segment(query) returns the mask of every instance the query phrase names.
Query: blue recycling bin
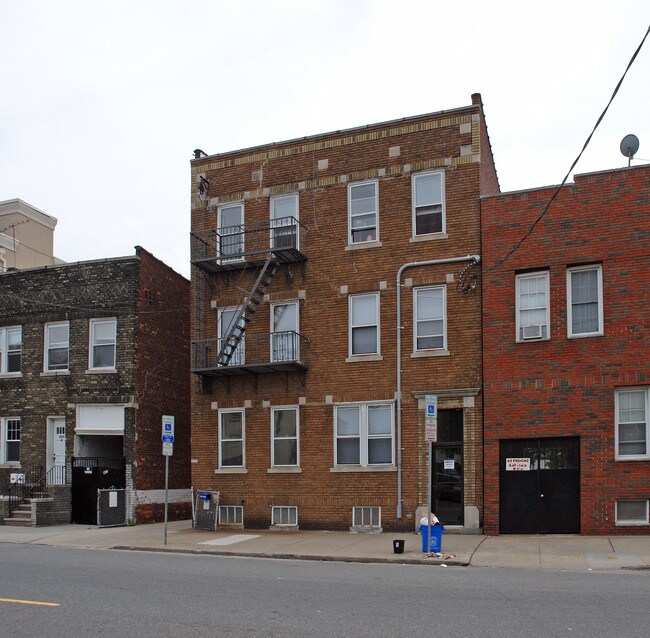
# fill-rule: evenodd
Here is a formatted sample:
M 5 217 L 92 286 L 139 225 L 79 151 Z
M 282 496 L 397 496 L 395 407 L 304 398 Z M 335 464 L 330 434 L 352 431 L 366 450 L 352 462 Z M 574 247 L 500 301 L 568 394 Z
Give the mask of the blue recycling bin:
M 435 552 L 441 552 L 442 539 L 442 535 L 444 531 L 444 527 L 441 524 L 431 525 L 431 538 L 430 545 L 428 548 L 428 531 L 429 529 L 428 525 L 421 525 L 419 529 L 422 536 L 422 553 Z

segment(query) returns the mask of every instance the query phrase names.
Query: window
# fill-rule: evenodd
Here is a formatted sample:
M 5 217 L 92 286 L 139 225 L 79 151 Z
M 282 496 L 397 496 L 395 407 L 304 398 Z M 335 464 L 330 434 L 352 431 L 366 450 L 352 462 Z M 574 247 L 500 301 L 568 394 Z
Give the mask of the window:
M 219 337 L 218 347 L 220 352 L 227 338 L 230 331 L 233 327 L 241 311 L 241 307 L 223 309 L 219 311 Z M 245 361 L 245 338 L 242 336 L 233 353 L 227 365 L 236 366 L 244 365 Z
M 69 322 L 61 323 L 46 324 L 45 329 L 45 352 L 44 371 L 68 370 L 69 364 Z
M 298 526 L 297 517 L 297 507 L 293 506 L 272 506 L 272 517 L 271 526 Z
M 361 528 L 376 529 L 381 529 L 381 508 L 374 506 L 354 506 L 352 514 L 352 527 L 357 529 Z
M 616 424 L 616 459 L 644 459 L 649 457 L 648 450 L 648 414 L 649 388 L 626 388 L 617 390 L 615 396 Z
M 273 408 L 271 412 L 272 444 L 272 454 L 271 463 L 273 467 L 292 466 L 299 466 L 299 425 L 298 427 L 299 416 L 298 409 L 294 407 L 289 408 Z
M 21 372 L 22 336 L 22 327 L 16 327 L 0 328 L 0 374 L 17 374 Z
M 219 468 L 225 468 L 244 467 L 245 463 L 245 441 L 244 410 L 231 410 L 219 412 Z
M 446 290 L 444 286 L 420 288 L 414 290 L 414 351 L 438 349 L 446 349 Z
M 444 172 L 433 172 L 413 175 L 412 182 L 412 195 L 413 235 L 416 236 L 428 234 L 445 232 L 444 187 Z
M 373 354 L 379 354 L 379 293 L 355 295 L 349 296 L 349 356 Z
M 298 248 L 298 229 L 297 225 L 298 215 L 298 194 L 290 194 L 281 196 L 272 197 L 270 202 L 271 244 L 273 248 Z
M 365 182 L 356 184 L 350 184 L 348 190 L 349 230 L 348 244 L 354 244 L 378 240 L 378 207 L 377 196 L 378 186 L 377 182 Z
M 275 362 L 288 361 L 300 361 L 299 347 L 298 326 L 298 304 L 294 302 L 290 303 L 282 303 L 272 304 L 271 317 L 271 361 Z
M 393 463 L 393 408 L 391 403 L 377 403 L 367 404 L 345 404 L 335 406 L 334 418 L 335 422 L 335 465 L 358 465 L 363 466 Z
M 21 418 L 0 418 L 0 426 L 2 431 L 0 433 L 0 462 L 5 463 L 16 463 L 20 462 Z
M 568 337 L 603 335 L 602 276 L 602 267 L 598 266 L 587 266 L 572 268 L 567 271 L 567 283 Z
M 523 341 L 549 339 L 549 272 L 537 272 L 526 274 L 516 275 L 516 305 L 517 341 Z
M 243 526 L 243 506 L 227 506 L 221 505 L 219 508 L 219 525 L 228 526 Z
M 643 525 L 649 524 L 648 509 L 648 499 L 640 499 L 636 500 L 616 500 L 616 524 Z
M 218 250 L 220 258 L 229 259 L 242 259 L 245 247 L 244 242 L 244 207 L 242 203 L 218 207 L 217 220 L 219 243 Z
M 90 321 L 90 369 L 101 369 L 103 368 L 114 369 L 116 364 L 116 319 L 94 319 Z

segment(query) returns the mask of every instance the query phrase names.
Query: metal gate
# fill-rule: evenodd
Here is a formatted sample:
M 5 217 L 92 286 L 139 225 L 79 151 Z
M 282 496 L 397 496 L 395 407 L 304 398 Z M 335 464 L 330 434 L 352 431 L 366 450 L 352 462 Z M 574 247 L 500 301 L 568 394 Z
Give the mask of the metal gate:
M 116 489 L 126 489 L 126 483 L 125 458 L 72 457 L 72 480 L 71 485 L 72 507 L 72 522 L 77 523 L 93 525 L 97 524 L 98 490 L 111 488 Z
M 194 529 L 216 531 L 218 524 L 218 516 L 220 492 L 211 490 L 197 490 L 194 500 L 194 516 L 193 525 Z
M 125 526 L 127 523 L 127 512 L 128 506 L 126 489 L 99 489 L 97 492 L 97 525 L 100 529 L 104 527 Z
M 501 440 L 500 445 L 500 533 L 542 534 L 580 533 L 580 446 L 578 437 L 564 437 L 511 440 Z

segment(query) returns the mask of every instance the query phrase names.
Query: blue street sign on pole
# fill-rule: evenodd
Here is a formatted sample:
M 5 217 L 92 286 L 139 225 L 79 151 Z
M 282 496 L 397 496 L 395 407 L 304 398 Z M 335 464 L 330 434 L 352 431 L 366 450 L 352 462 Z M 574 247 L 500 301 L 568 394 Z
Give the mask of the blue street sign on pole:
M 163 435 L 162 438 L 162 442 L 165 443 L 173 443 L 174 441 L 174 436 L 172 435 Z

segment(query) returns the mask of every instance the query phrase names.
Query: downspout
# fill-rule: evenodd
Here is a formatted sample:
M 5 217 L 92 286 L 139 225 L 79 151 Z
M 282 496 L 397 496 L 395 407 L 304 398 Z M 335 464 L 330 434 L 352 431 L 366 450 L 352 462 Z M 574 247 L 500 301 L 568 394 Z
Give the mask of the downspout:
M 402 435 L 401 420 L 402 401 L 401 378 L 401 331 L 403 328 L 401 324 L 401 275 L 407 268 L 455 263 L 468 261 L 472 261 L 476 264 L 480 263 L 480 255 L 469 255 L 462 257 L 450 258 L 407 263 L 399 268 L 396 279 L 397 311 L 397 363 L 396 374 L 397 380 L 396 401 L 397 423 L 397 510 L 396 515 L 398 519 L 402 519 Z

